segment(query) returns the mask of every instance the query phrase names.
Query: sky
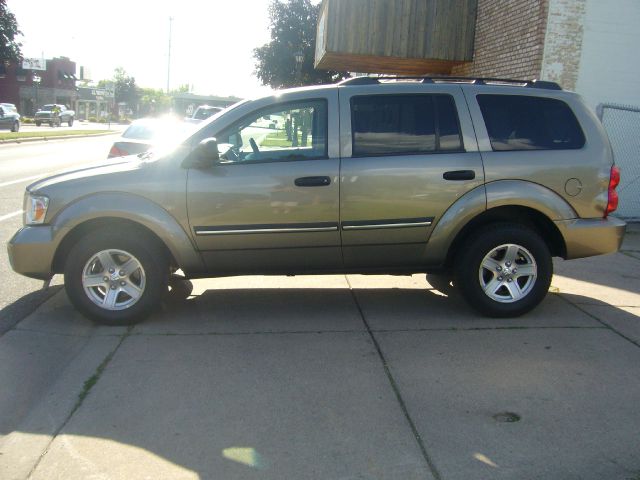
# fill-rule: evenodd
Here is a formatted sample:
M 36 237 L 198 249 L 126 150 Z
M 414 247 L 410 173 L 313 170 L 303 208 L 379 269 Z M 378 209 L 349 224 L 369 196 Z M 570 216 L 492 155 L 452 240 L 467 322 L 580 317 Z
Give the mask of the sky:
M 20 30 L 23 56 L 48 58 L 65 56 L 76 62 L 77 74 L 81 65 L 89 68 L 94 80 L 111 79 L 115 67 L 123 67 L 139 86 L 167 89 L 167 59 L 169 36 L 169 17 L 173 17 L 172 30 L 170 89 L 185 84 L 192 85 L 194 94 L 251 97 L 268 93 L 270 89 L 261 85 L 254 73 L 255 63 L 252 53 L 253 49 L 269 42 L 268 0 L 180 0 L 176 1 L 126 0 L 113 0 L 101 2 L 82 0 L 7 0 L 8 9 L 16 15 Z

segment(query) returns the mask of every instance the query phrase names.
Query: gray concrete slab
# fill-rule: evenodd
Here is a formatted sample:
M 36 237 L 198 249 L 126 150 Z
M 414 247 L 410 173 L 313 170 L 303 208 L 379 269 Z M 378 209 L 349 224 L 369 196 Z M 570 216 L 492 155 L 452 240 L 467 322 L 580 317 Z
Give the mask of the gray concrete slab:
M 375 330 L 465 329 L 472 328 L 573 327 L 600 327 L 599 323 L 561 299 L 555 293 L 550 293 L 541 305 L 527 315 L 518 318 L 500 319 L 485 318 L 471 309 L 455 291 L 451 292 L 449 297 L 434 289 L 430 289 L 423 276 L 403 277 L 377 277 L 349 276 L 355 294 L 371 328 Z
M 433 460 L 443 479 L 452 480 L 512 479 L 615 480 L 636 479 L 640 474 L 640 445 L 638 436 L 640 393 L 640 349 L 606 329 L 577 329 L 557 330 L 531 329 L 445 332 L 389 332 L 376 335 L 408 409 Z M 506 412 L 517 413 L 522 419 L 513 423 L 497 421 L 493 416 Z
M 85 382 L 93 376 L 100 365 L 119 343 L 120 338 L 111 336 L 95 336 L 88 340 L 82 349 L 65 368 L 55 362 L 50 366 L 56 370 L 42 386 L 54 381 L 47 390 L 31 396 L 30 400 L 37 400 L 28 410 L 28 414 L 13 417 L 10 432 L 0 440 L 0 477 L 4 480 L 21 480 L 27 477 L 51 442 L 67 420 L 79 401 L 79 394 L 85 390 Z M 4 416 L 13 412 L 3 406 L 0 411 Z M 18 366 L 14 369 L 18 373 L 27 373 Z
M 0 436 L 11 433 L 50 387 L 54 384 L 60 373 L 82 349 L 86 343 L 86 338 L 30 332 L 10 331 L 0 338 L 0 407 Z
M 290 479 L 419 479 L 432 478 L 386 378 L 379 359 L 367 333 L 327 333 L 231 335 L 140 335 L 127 338 L 86 400 L 51 446 L 34 473 L 33 479 L 107 478 L 112 479 L 151 478 Z
M 583 304 L 606 304 L 618 306 L 633 306 L 640 307 L 640 260 L 620 253 L 615 254 L 568 261 L 554 260 L 555 274 L 551 284 L 562 293 L 573 295 L 573 302 Z
M 323 331 L 364 331 L 364 325 L 349 290 L 344 276 L 312 277 L 242 277 L 223 279 L 200 280 L 194 282 L 194 295 L 185 302 L 169 305 L 157 315 L 136 327 L 135 332 L 148 334 L 187 333 L 233 333 Z
M 126 327 L 107 327 L 97 325 L 85 317 L 74 308 L 70 303 L 63 288 L 33 313 L 23 320 L 15 327 L 15 331 L 29 331 L 41 333 L 49 333 L 58 335 L 77 336 L 101 336 L 99 335 L 118 336 L 126 332 Z
M 631 339 L 640 345 L 640 307 L 618 307 L 602 305 L 593 305 L 588 304 L 579 306 L 581 309 L 597 318 L 623 335 Z

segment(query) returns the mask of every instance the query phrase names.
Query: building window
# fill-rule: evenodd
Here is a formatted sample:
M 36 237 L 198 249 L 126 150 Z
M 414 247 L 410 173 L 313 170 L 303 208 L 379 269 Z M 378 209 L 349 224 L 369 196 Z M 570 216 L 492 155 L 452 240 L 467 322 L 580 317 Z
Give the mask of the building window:
M 568 105 L 561 100 L 549 98 L 520 95 L 496 95 L 480 94 L 477 98 L 494 151 L 547 150 L 580 149 L 585 145 L 585 138 L 582 130 L 574 114 Z
M 384 95 L 356 96 L 351 99 L 351 113 L 353 156 L 358 157 L 388 155 L 403 155 L 463 151 L 458 118 L 454 100 L 450 95 L 434 94 L 419 94 L 417 95 Z

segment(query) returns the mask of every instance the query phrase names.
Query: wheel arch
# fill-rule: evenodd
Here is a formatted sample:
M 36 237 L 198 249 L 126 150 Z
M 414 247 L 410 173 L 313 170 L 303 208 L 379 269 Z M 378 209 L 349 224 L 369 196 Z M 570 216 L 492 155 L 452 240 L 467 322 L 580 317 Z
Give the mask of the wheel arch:
M 449 267 L 456 250 L 473 231 L 493 222 L 509 222 L 525 225 L 537 231 L 546 242 L 553 256 L 566 257 L 566 241 L 554 221 L 573 219 L 577 217 L 575 210 L 558 194 L 544 186 L 531 182 L 520 180 L 503 180 L 485 184 L 469 192 L 455 202 L 439 220 L 430 236 L 427 251 L 427 264 Z
M 163 248 L 174 266 L 183 269 L 187 274 L 200 272 L 203 268 L 203 262 L 190 238 L 174 217 L 161 207 L 148 199 L 135 195 L 112 193 L 103 193 L 85 197 L 69 205 L 57 214 L 52 221 L 54 236 L 58 238 L 52 265 L 52 272 L 61 273 L 68 254 L 74 244 L 85 234 L 98 228 L 107 228 L 117 230 L 127 228 L 146 236 Z
M 491 224 L 504 223 L 512 223 L 526 226 L 537 232 L 546 244 L 552 256 L 565 258 L 567 254 L 566 243 L 560 231 L 552 220 L 540 211 L 533 208 L 519 205 L 510 205 L 508 206 L 500 206 L 488 209 L 475 217 L 461 229 L 453 240 L 448 250 L 445 265 L 449 268 L 453 263 L 457 252 L 473 234 Z

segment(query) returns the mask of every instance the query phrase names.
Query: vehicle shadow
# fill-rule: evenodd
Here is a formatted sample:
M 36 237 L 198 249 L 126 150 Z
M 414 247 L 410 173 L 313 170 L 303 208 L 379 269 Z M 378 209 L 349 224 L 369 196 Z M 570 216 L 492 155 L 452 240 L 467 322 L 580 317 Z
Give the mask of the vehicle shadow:
M 24 318 L 35 311 L 40 305 L 52 297 L 62 289 L 62 286 L 52 286 L 47 289 L 42 289 L 31 292 L 12 303 L 0 309 L 0 336 L 10 330 Z
M 453 291 L 447 295 L 430 288 L 341 288 L 295 288 L 209 289 L 184 301 L 167 304 L 159 312 L 127 333 L 114 355 L 97 374 L 89 392 L 85 378 L 75 386 L 78 393 L 85 392 L 81 405 L 70 417 L 40 463 L 32 478 L 55 478 L 61 464 L 70 475 L 104 475 L 115 478 L 137 477 L 140 472 L 156 472 L 163 478 L 424 478 L 426 469 L 387 381 L 368 330 L 375 336 L 414 331 L 521 330 L 547 328 L 599 328 L 603 325 L 575 305 L 595 301 L 590 297 L 551 293 L 537 309 L 518 319 L 488 319 L 475 314 Z M 69 305 L 61 291 L 53 310 L 37 312 L 43 328 L 64 318 L 71 322 L 87 322 Z M 638 322 L 638 316 L 603 302 L 595 307 L 611 309 L 619 320 Z M 41 435 L 41 429 L 23 430 L 18 427 L 0 432 Z M 34 376 L 26 365 L 19 375 L 27 381 Z M 475 346 L 480 352 L 492 349 L 491 342 Z M 29 329 L 38 329 L 33 321 Z

